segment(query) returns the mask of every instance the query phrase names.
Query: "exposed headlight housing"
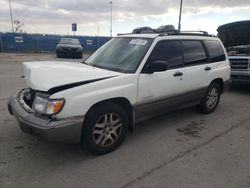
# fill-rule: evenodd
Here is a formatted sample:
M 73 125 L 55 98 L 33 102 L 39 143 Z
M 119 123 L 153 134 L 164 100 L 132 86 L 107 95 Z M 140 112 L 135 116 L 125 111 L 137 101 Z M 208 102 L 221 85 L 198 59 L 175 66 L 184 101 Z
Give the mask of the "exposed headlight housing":
M 34 111 L 40 114 L 51 115 L 59 113 L 62 109 L 64 105 L 65 101 L 64 99 L 49 99 L 46 97 L 45 96 L 41 96 L 37 95 L 35 98 L 33 105 L 33 109 L 36 110 Z
M 37 95 L 36 95 L 33 105 L 33 109 L 37 112 L 41 114 L 45 114 L 46 110 L 47 102 L 48 104 L 48 99 L 44 97 Z

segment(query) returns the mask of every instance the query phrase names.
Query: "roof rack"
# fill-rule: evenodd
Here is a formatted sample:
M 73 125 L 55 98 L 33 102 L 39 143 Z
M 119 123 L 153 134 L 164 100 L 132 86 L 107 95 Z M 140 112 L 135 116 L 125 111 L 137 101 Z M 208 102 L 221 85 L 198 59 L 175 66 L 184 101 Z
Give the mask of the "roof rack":
M 192 31 L 181 31 L 181 33 L 190 33 L 195 34 L 195 33 L 199 34 L 208 35 L 208 32 L 207 31 L 197 30 L 198 31 L 194 30 L 190 30 Z
M 135 28 L 132 32 L 131 34 L 158 34 L 158 36 L 176 35 L 183 35 L 200 36 L 206 36 L 215 37 L 215 35 L 211 35 L 206 31 L 199 30 L 181 31 L 176 30 L 173 25 L 163 25 L 157 28 L 158 29 L 154 29 L 152 28 L 147 26 L 143 27 Z M 124 34 L 120 34 L 117 36 L 122 35 Z M 128 34 L 127 32 L 126 34 Z
M 175 32 L 164 32 L 159 34 L 158 36 L 174 35 L 188 35 L 195 36 L 193 35 L 198 36 L 208 36 L 215 37 L 215 35 L 208 34 L 208 32 L 206 31 L 180 31 L 180 32 L 176 30 Z

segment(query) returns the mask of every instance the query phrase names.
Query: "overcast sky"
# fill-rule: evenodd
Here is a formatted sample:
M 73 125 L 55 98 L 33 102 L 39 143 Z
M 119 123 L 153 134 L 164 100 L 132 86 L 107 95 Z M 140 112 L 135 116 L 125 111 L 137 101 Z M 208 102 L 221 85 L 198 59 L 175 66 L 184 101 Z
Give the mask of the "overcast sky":
M 75 22 L 78 23 L 78 30 L 75 34 L 86 35 L 98 35 L 98 25 L 100 35 L 108 36 L 110 27 L 110 6 L 109 1 L 103 0 L 11 0 L 12 4 L 13 19 L 18 20 L 24 23 L 24 31 L 31 33 L 71 34 L 71 23 Z M 142 26 L 148 26 L 155 28 L 161 25 L 172 24 L 177 28 L 178 22 L 179 0 L 113 0 L 113 34 L 131 32 L 134 28 Z M 244 20 L 250 20 L 250 0 L 183 0 L 182 30 L 205 30 L 212 34 L 217 34 L 216 30 L 219 25 L 235 21 Z M 11 30 L 9 6 L 9 0 L 0 0 L 0 31 L 5 32 Z

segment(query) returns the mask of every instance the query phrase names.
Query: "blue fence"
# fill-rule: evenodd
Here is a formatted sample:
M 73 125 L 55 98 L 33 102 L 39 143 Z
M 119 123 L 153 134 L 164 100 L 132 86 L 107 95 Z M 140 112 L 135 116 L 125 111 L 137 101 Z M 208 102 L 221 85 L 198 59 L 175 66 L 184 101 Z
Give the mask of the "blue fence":
M 59 42 L 60 38 L 64 37 L 77 38 L 84 46 L 84 50 L 87 51 L 94 51 L 97 49 L 109 40 L 110 40 L 110 37 L 85 36 L 72 36 L 66 35 L 68 36 L 63 35 L 33 34 L 8 33 L 0 33 L 0 52 L 55 52 L 57 42 Z

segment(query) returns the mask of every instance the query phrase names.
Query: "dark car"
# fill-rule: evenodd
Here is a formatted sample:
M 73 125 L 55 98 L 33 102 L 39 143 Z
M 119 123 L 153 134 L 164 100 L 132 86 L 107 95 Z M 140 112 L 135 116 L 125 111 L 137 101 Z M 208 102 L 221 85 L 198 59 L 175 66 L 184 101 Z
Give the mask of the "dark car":
M 83 47 L 79 41 L 78 39 L 70 38 L 61 38 L 59 42 L 56 47 L 56 51 L 57 57 L 67 57 L 78 58 L 82 58 Z

